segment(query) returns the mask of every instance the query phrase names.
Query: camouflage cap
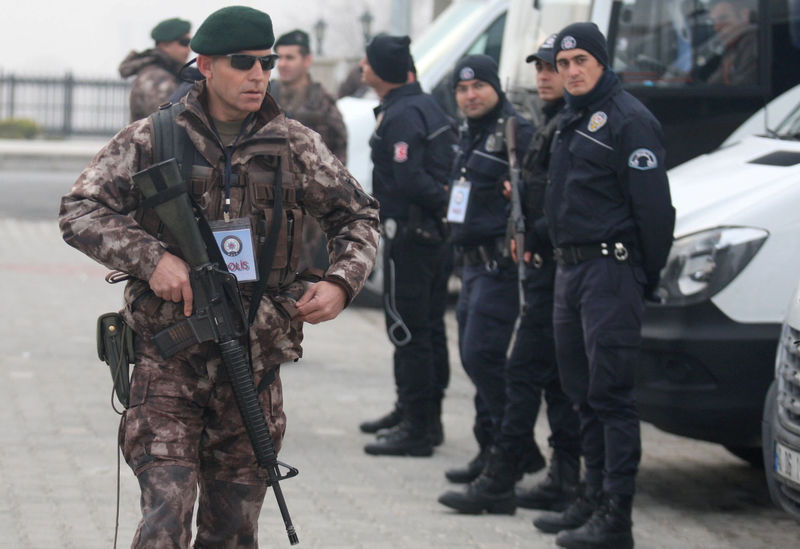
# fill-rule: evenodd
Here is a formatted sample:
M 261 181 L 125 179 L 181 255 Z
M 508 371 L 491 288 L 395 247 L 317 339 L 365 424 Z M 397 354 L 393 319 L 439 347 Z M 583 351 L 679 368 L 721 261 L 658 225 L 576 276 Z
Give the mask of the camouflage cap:
M 169 42 L 179 39 L 189 33 L 191 29 L 191 22 L 177 18 L 170 18 L 159 23 L 152 29 L 150 35 L 156 43 Z
M 197 30 L 190 44 L 193 51 L 205 55 L 222 55 L 247 50 L 263 50 L 272 48 L 274 37 L 271 19 L 269 15 L 261 11 L 246 6 L 229 6 L 218 10 L 207 17 Z
M 296 29 L 280 36 L 275 43 L 275 47 L 282 46 L 296 45 L 310 49 L 310 41 L 309 36 L 306 32 Z

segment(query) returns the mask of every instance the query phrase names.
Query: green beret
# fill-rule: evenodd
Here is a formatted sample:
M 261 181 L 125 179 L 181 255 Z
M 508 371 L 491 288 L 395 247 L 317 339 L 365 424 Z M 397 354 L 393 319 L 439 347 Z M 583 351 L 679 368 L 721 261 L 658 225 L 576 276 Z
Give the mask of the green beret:
M 199 54 L 208 55 L 223 55 L 246 50 L 263 50 L 272 48 L 274 37 L 271 20 L 268 14 L 249 7 L 239 6 L 230 6 L 218 10 L 207 17 L 197 30 L 190 44 L 192 50 Z
M 296 29 L 280 36 L 275 43 L 275 47 L 295 45 L 310 49 L 310 42 L 309 35 L 302 30 Z
M 174 41 L 184 36 L 190 32 L 191 28 L 191 22 L 177 18 L 170 18 L 159 23 L 151 30 L 151 36 L 156 43 Z

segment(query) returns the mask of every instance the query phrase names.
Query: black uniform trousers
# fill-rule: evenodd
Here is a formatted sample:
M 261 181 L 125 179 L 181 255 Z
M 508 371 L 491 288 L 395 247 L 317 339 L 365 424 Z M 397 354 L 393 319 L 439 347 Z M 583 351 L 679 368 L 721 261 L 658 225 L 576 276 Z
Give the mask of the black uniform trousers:
M 634 398 L 634 377 L 641 339 L 644 273 L 641 267 L 602 256 L 574 265 L 558 265 L 555 283 L 554 330 L 558 368 L 564 392 L 578 405 L 582 450 L 586 471 L 586 484 L 613 494 L 634 495 L 635 479 L 641 455 L 639 420 Z
M 414 421 L 425 421 L 436 412 L 431 406 L 442 399 L 449 380 L 449 360 L 445 334 L 444 315 L 446 306 L 447 282 L 452 266 L 450 247 L 445 243 L 440 244 L 420 243 L 407 231 L 404 223 L 400 222 L 395 238 L 384 240 L 384 308 L 387 332 L 394 346 L 394 371 L 398 400 L 405 416 Z
M 506 452 L 519 457 L 530 452 L 535 443 L 532 434 L 544 394 L 547 415 L 551 433 L 548 440 L 549 446 L 557 452 L 576 457 L 580 456 L 579 420 L 572 403 L 562 389 L 556 362 L 553 323 L 554 281 L 556 266 L 554 260 L 546 260 L 540 268 L 528 265 L 524 285 L 526 308 L 521 319 L 512 350 L 506 362 L 506 402 L 499 444 Z
M 506 355 L 518 309 L 517 277 L 515 268 L 509 259 L 483 264 L 462 267 L 462 285 L 456 309 L 459 337 L 460 357 L 464 368 L 476 388 L 475 405 L 476 413 L 473 431 L 480 446 L 484 447 L 496 442 L 501 428 L 506 400 L 505 389 L 506 385 L 505 370 Z

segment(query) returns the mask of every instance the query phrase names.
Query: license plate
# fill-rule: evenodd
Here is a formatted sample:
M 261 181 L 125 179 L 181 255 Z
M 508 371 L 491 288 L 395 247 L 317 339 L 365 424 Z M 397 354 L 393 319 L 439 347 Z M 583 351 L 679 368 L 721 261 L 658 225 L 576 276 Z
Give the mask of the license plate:
M 775 444 L 775 453 L 774 468 L 776 472 L 783 477 L 795 483 L 800 484 L 800 453 L 784 446 L 777 442 Z

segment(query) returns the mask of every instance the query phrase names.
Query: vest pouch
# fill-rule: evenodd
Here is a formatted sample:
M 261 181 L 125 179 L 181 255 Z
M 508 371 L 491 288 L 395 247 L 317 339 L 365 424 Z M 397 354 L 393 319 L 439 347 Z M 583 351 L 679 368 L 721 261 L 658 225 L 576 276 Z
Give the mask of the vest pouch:
M 99 359 L 109 366 L 112 379 L 113 389 L 119 401 L 126 409 L 129 405 L 130 389 L 130 371 L 129 366 L 134 363 L 135 357 L 133 343 L 133 332 L 125 322 L 120 314 L 116 312 L 102 314 L 97 320 L 97 350 Z

